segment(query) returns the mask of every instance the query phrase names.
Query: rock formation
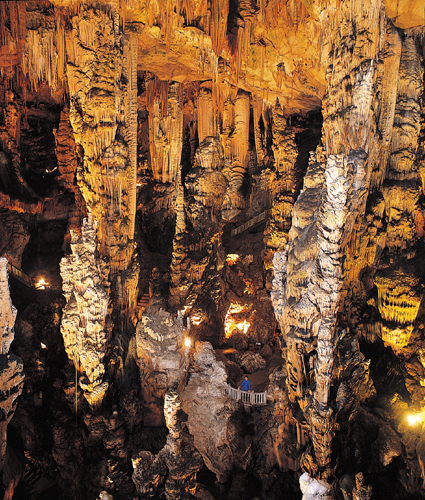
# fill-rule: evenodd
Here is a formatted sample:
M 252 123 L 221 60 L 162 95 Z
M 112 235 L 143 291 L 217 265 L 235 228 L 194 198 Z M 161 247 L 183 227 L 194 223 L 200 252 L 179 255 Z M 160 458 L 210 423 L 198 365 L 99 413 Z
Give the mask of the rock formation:
M 13 305 L 10 298 L 8 281 L 7 259 L 0 257 L 0 329 L 1 333 L 0 356 L 0 378 L 1 382 L 0 403 L 0 469 L 2 470 L 5 463 L 7 444 L 7 427 L 14 414 L 18 402 L 17 399 L 23 390 L 24 374 L 22 359 L 10 352 L 10 347 L 14 337 L 14 327 L 17 311 Z
M 216 474 L 218 481 L 222 483 L 226 481 L 236 462 L 236 456 L 249 460 L 250 448 L 250 443 L 239 436 L 230 417 L 238 410 L 238 403 L 228 398 L 227 393 L 227 375 L 223 363 L 216 360 L 211 344 L 207 342 L 196 342 L 193 357 L 192 373 L 186 386 L 180 396 L 183 410 L 188 415 L 187 424 L 189 432 L 194 438 L 194 445 L 201 455 L 208 468 Z
M 174 500 L 190 498 L 196 492 L 196 473 L 203 465 L 202 457 L 193 445 L 193 439 L 187 431 L 186 425 L 181 419 L 181 403 L 178 393 L 173 390 L 168 390 L 165 396 L 164 403 L 164 412 L 166 424 L 169 431 L 166 444 L 155 458 L 150 452 L 142 451 L 133 461 L 134 472 L 133 478 L 139 493 L 143 495 L 156 492 L 158 485 L 163 482 L 165 477 L 164 493 L 167 500 Z
M 181 387 L 186 380 L 189 363 L 190 338 L 188 329 L 181 316 L 175 318 L 169 313 L 160 309 L 157 313 L 148 308 L 142 317 L 137 327 L 136 334 L 136 341 L 137 363 L 139 367 L 142 386 L 142 391 L 145 404 L 145 425 L 161 425 L 163 421 L 163 399 L 167 391 L 174 387 Z
M 67 355 L 80 375 L 79 384 L 84 392 L 84 396 L 92 407 L 100 406 L 108 387 L 108 382 L 104 380 L 105 370 L 104 358 L 108 351 L 112 325 L 110 321 L 109 294 L 110 282 L 106 263 L 96 257 L 96 226 L 90 217 L 83 221 L 82 233 L 80 237 L 72 231 L 71 255 L 61 260 L 61 273 L 63 281 L 63 292 L 67 302 L 63 312 L 61 330 Z
M 171 265 L 170 305 L 175 308 L 184 309 L 186 313 L 197 317 L 195 304 L 207 298 L 214 301 L 218 301 L 220 294 L 220 286 L 218 272 L 222 265 L 223 261 L 221 246 L 222 223 L 221 216 L 222 207 L 227 187 L 227 182 L 225 177 L 221 172 L 223 161 L 223 149 L 219 141 L 213 137 L 206 137 L 196 151 L 196 164 L 185 178 L 186 196 L 179 189 L 176 226 L 176 231 L 173 244 L 173 259 Z
M 22 395 L 22 363 L 9 352 L 15 317 L 3 271 L 3 379 L 2 443 L 0 495 L 48 498 L 47 486 L 70 498 L 155 498 L 299 499 L 299 481 L 304 498 L 421 498 L 425 471 L 425 331 L 424 286 L 425 167 L 424 12 L 422 0 L 325 0 L 195 1 L 48 0 L 41 2 L 0 1 L 0 252 L 16 269 L 9 291 L 19 310 L 14 350 L 25 363 L 26 385 Z M 248 371 L 255 392 L 267 393 L 267 403 L 248 405 L 229 398 L 229 387 Z M 50 283 L 42 289 L 32 285 L 41 275 Z

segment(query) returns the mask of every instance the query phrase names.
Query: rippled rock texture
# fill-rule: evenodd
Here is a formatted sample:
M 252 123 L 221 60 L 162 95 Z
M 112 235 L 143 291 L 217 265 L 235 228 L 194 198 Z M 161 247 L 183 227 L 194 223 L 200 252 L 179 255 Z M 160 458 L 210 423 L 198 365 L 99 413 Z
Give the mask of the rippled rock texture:
M 14 327 L 17 311 L 13 305 L 10 298 L 8 281 L 7 258 L 0 258 L 0 330 L 1 334 L 0 353 L 0 459 L 0 470 L 2 470 L 6 459 L 7 437 L 7 427 L 15 411 L 18 402 L 17 400 L 23 389 L 24 377 L 24 369 L 22 359 L 10 352 L 10 346 L 14 338 Z

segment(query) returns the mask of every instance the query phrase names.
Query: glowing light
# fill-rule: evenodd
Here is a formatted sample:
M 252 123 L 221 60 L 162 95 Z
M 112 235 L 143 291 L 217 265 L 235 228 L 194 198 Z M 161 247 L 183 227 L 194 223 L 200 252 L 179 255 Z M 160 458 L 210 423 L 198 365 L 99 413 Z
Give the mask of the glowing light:
M 425 409 L 421 411 L 416 413 L 410 413 L 406 416 L 408 424 L 413 427 L 417 425 L 422 424 L 425 422 Z
M 240 256 L 237 254 L 228 254 L 226 258 L 226 260 L 229 266 L 233 266 L 239 260 Z
M 246 279 L 243 280 L 246 286 L 245 287 L 244 294 L 253 295 L 255 294 L 255 289 L 253 285 L 252 280 Z
M 185 348 L 190 349 L 192 345 L 192 341 L 190 337 L 186 337 L 184 341 L 184 344 Z
M 46 286 L 49 284 L 43 279 L 45 278 L 40 278 L 38 282 L 35 285 L 36 288 L 42 290 L 46 289 Z
M 191 306 L 188 305 L 184 306 L 184 307 L 182 311 L 182 315 L 185 316 L 189 310 L 190 310 Z
M 41 348 L 43 349 L 47 349 L 47 345 L 42 342 L 41 343 Z
M 190 319 L 193 324 L 197 326 L 202 322 L 203 318 L 199 315 L 192 315 Z
M 237 330 L 246 334 L 251 324 L 252 319 L 255 312 L 251 310 L 251 306 L 246 304 L 230 304 L 226 315 L 224 323 L 225 335 L 225 339 L 229 339 L 236 329 Z M 249 321 L 245 318 L 238 317 L 241 313 L 249 316 Z

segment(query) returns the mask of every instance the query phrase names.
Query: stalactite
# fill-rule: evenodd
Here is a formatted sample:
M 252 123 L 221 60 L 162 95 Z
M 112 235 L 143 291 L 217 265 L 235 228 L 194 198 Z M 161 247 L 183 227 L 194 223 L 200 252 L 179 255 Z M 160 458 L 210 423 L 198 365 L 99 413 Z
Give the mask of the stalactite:
M 134 229 L 136 213 L 137 181 L 137 69 L 138 41 L 136 33 L 130 32 L 127 50 L 130 54 L 127 54 L 128 66 L 128 90 L 126 95 L 125 110 L 125 118 L 127 125 L 127 141 L 129 150 L 130 172 L 127 189 L 129 197 L 129 213 L 130 223 L 128 236 L 130 240 L 134 240 Z
M 180 84 L 176 82 L 169 84 L 168 82 L 159 84 L 154 80 L 148 81 L 148 106 L 151 105 L 149 117 L 149 130 L 151 163 L 153 175 L 155 179 L 164 183 L 175 181 L 180 165 L 183 142 L 183 113 L 180 99 L 181 95 Z M 158 99 L 162 95 L 162 102 Z M 167 107 L 164 109 L 164 101 Z M 164 97 L 164 90 L 166 93 Z
M 200 88 L 198 100 L 198 136 L 200 144 L 207 136 L 215 136 L 215 121 L 213 105 L 212 98 L 212 91 L 210 85 L 205 84 Z
M 229 0 L 218 0 L 211 2 L 211 20 L 210 37 L 211 35 L 213 49 L 217 56 L 220 56 L 223 49 L 225 39 L 227 30 L 227 23 L 229 8 Z

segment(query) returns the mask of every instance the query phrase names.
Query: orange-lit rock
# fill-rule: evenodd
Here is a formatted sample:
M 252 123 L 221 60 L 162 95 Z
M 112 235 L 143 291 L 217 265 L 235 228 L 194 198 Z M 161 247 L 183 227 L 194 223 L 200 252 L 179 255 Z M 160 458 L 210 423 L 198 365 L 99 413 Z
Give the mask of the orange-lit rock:
M 224 260 L 221 249 L 222 220 L 221 216 L 223 203 L 228 183 L 221 171 L 223 163 L 223 149 L 219 141 L 212 137 L 207 137 L 200 145 L 196 152 L 196 165 L 188 174 L 185 179 L 186 196 L 183 195 L 183 189 L 179 189 L 178 199 L 176 229 L 173 246 L 173 257 L 171 265 L 172 272 L 169 304 L 174 307 L 182 308 L 186 306 L 192 308 L 203 292 L 208 294 L 210 299 L 216 299 L 219 295 L 218 271 Z
M 24 380 L 24 373 L 22 360 L 11 352 L 8 351 L 14 338 L 14 327 L 17 311 L 13 305 L 10 298 L 8 281 L 7 259 L 0 257 L 0 330 L 1 334 L 0 351 L 0 412 L 1 416 L 0 421 L 0 469 L 3 469 L 4 463 L 6 457 L 7 437 L 7 427 L 15 411 L 17 404 L 17 399 L 22 392 Z
M 79 383 L 84 392 L 84 396 L 92 407 L 100 406 L 109 384 L 104 379 L 105 369 L 104 358 L 109 349 L 109 343 L 112 326 L 110 318 L 109 299 L 110 284 L 108 277 L 107 263 L 95 257 L 96 243 L 96 228 L 90 217 L 84 220 L 81 237 L 71 232 L 73 239 L 71 245 L 72 255 L 63 258 L 61 262 L 61 273 L 63 281 L 63 292 L 67 302 L 63 312 L 61 330 L 67 354 L 80 375 Z
M 18 345 L 29 361 L 25 394 L 21 396 L 9 440 L 23 469 L 51 478 L 69 498 L 95 497 L 99 491 L 115 498 L 211 496 L 228 498 L 292 496 L 301 472 L 333 484 L 336 498 L 421 497 L 425 467 L 422 423 L 425 389 L 423 280 L 425 155 L 424 36 L 423 2 L 419 0 L 287 0 L 234 1 L 54 0 L 42 2 L 0 2 L 0 254 L 52 284 L 61 282 L 54 257 L 61 258 L 65 307 L 55 288 L 22 289 L 17 282 L 10 288 L 25 308 Z M 268 391 L 267 403 L 260 408 L 238 405 L 226 397 L 226 386 L 244 371 L 252 371 L 253 385 Z M 218 479 L 195 493 L 195 473 L 203 462 Z M 8 497 L 22 472 L 12 459 L 4 479 Z M 56 271 L 56 279 L 47 278 L 45 252 Z M 63 233 L 45 230 L 45 220 L 53 220 Z M 127 464 L 134 457 L 134 484 Z M 64 344 L 57 331 L 61 312 Z M 31 494 L 25 475 L 21 491 Z M 50 250 L 41 241 L 57 242 Z M 46 313 L 54 302 L 55 316 Z

